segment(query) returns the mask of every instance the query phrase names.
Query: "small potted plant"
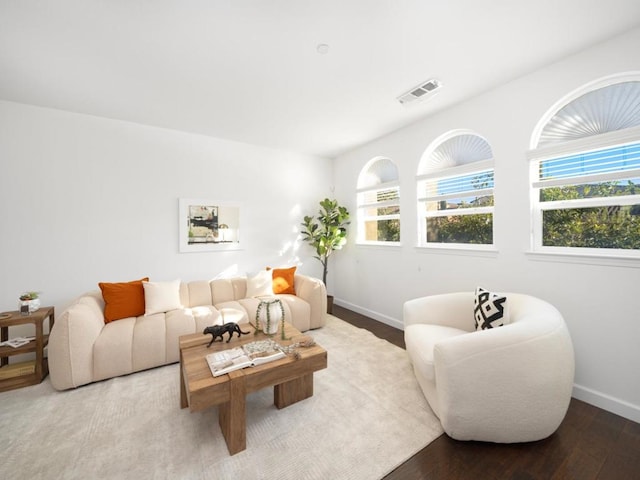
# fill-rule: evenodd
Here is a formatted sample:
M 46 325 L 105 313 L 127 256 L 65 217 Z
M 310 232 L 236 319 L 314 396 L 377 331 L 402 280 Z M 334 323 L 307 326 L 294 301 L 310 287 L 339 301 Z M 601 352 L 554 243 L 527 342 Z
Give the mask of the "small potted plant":
M 29 291 L 24 293 L 19 297 L 20 303 L 19 301 L 20 311 L 23 314 L 30 314 L 38 310 L 40 306 L 39 292 L 33 291 Z
M 315 250 L 317 255 L 315 256 L 321 263 L 323 267 L 323 275 L 322 279 L 326 287 L 327 280 L 328 262 L 330 257 L 334 251 L 339 250 L 347 243 L 347 234 L 346 227 L 349 223 L 349 212 L 345 207 L 339 206 L 337 200 L 331 200 L 326 198 L 319 202 L 321 207 L 316 218 L 309 216 L 304 216 L 302 225 L 305 229 L 301 232 L 305 239 Z M 332 313 L 333 295 L 327 295 L 327 309 L 328 313 Z

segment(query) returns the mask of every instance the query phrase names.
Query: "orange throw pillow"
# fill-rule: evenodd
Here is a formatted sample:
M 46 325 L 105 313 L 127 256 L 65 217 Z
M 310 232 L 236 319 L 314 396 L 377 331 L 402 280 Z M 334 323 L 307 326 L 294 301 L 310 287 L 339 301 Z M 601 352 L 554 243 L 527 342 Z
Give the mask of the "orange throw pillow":
M 143 279 L 129 282 L 111 283 L 99 283 L 105 303 L 105 323 L 125 318 L 144 315 L 145 311 L 145 304 L 144 289 L 142 283 L 144 281 L 149 281 L 148 276 Z
M 273 269 L 272 277 L 273 277 L 272 283 L 273 289 L 273 294 L 289 294 L 296 295 L 294 284 L 294 278 L 297 266 L 283 269 Z

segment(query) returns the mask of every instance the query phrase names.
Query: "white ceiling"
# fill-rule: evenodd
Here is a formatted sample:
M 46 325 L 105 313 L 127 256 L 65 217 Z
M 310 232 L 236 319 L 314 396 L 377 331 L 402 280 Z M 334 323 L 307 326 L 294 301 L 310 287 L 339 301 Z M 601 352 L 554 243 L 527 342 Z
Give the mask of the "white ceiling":
M 311 154 L 332 157 L 417 120 L 640 24 L 640 0 L 320 0 L 0 0 L 0 99 L 130 121 Z M 445 84 L 439 93 L 427 101 L 404 108 L 395 97 L 433 76 Z M 318 43 L 329 44 L 329 52 L 323 55 L 316 52 Z

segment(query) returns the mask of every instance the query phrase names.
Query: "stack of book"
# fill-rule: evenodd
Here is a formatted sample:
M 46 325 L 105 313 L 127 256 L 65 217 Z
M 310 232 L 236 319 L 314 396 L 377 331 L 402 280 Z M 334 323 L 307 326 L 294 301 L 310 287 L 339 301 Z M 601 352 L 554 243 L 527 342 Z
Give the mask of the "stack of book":
M 35 361 L 27 361 L 23 362 L 11 364 L 0 367 L 0 380 L 22 376 L 31 374 L 35 373 Z
M 35 337 L 16 337 L 9 340 L 2 342 L 0 342 L 0 346 L 9 346 L 15 348 L 17 348 L 27 344 L 31 341 L 35 339 Z

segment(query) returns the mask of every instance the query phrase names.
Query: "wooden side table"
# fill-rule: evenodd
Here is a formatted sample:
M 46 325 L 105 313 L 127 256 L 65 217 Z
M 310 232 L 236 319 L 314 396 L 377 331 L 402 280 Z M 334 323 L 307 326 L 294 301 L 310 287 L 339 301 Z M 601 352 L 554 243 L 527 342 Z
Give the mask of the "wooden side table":
M 10 315 L 6 318 L 0 318 L 0 341 L 4 342 L 9 339 L 9 327 L 21 325 L 34 324 L 35 330 L 35 339 L 24 345 L 16 348 L 9 346 L 0 346 L 0 392 L 40 383 L 48 375 L 48 363 L 44 355 L 44 348 L 48 345 L 49 334 L 44 334 L 44 320 L 49 318 L 49 333 L 55 322 L 54 306 L 49 307 L 43 307 L 29 315 L 21 315 L 19 311 L 6 312 Z M 34 368 L 21 374 L 14 375 L 2 375 L 4 369 L 9 369 L 13 366 L 9 364 L 9 357 L 11 356 L 34 352 L 36 356 Z

